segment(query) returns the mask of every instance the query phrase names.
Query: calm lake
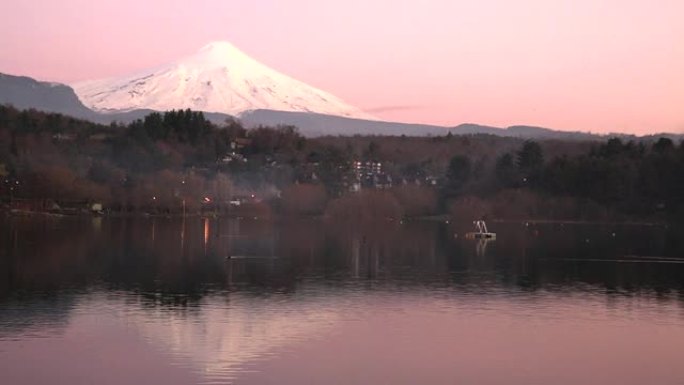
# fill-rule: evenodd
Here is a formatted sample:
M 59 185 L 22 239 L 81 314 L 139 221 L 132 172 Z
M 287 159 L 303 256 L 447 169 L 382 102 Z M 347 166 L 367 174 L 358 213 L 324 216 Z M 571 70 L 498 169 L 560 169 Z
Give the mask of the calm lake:
M 3 385 L 72 384 L 586 384 L 684 384 L 684 234 L 681 228 L 666 226 L 488 223 L 498 239 L 488 242 L 464 239 L 470 223 L 404 222 L 391 221 L 363 224 L 328 223 L 322 220 L 277 221 L 189 218 L 4 218 L 0 218 L 0 381 Z

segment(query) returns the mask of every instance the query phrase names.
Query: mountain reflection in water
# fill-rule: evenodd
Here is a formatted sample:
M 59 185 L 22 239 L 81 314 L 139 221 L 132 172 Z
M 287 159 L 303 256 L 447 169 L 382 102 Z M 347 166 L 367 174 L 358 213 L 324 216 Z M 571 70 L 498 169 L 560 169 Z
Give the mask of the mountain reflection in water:
M 469 225 L 425 222 L 334 223 L 316 219 L 279 222 L 206 218 L 169 219 L 61 218 L 0 218 L 0 369 L 12 383 L 37 384 L 50 377 L 53 383 L 124 383 L 128 382 L 203 383 L 452 383 L 457 378 L 469 383 L 532 383 L 553 378 L 555 383 L 603 383 L 624 374 L 619 383 L 676 383 L 684 381 L 684 370 L 674 369 L 677 346 L 684 344 L 684 250 L 680 227 L 653 226 L 492 223 L 497 241 L 466 240 L 459 235 L 471 230 Z M 588 369 L 567 373 L 562 366 L 572 359 Z

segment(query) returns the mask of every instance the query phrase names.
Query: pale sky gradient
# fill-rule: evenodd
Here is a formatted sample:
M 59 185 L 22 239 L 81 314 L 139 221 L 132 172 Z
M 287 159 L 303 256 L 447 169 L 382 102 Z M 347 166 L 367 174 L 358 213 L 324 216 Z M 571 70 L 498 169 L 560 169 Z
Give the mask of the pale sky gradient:
M 568 130 L 639 133 L 662 132 L 684 132 L 684 0 L 671 0 L 295 0 L 283 1 L 267 0 L 0 0 L 0 72 L 64 82 L 123 75 L 190 55 L 210 41 L 227 40 L 264 64 L 335 95 L 386 120 L 452 125 L 468 122 L 501 126 L 528 124 Z

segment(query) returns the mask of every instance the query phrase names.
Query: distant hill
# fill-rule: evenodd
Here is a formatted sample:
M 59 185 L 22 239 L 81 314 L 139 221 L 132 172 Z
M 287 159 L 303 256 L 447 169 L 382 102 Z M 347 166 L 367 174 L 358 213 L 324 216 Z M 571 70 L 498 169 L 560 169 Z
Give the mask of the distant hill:
M 519 137 L 528 137 L 542 139 L 555 139 L 578 140 L 595 140 L 602 137 L 600 135 L 576 131 L 560 131 L 547 128 L 521 125 L 507 127 L 506 131 L 512 136 Z
M 296 126 L 305 136 L 338 135 L 405 135 L 410 136 L 445 135 L 450 132 L 454 135 L 486 134 L 507 137 L 513 137 L 543 139 L 585 140 L 600 140 L 604 136 L 588 133 L 559 131 L 546 128 L 519 125 L 504 128 L 467 123 L 450 128 L 440 126 L 420 124 L 413 124 L 356 119 L 312 113 L 263 110 L 247 111 L 240 115 L 240 120 L 248 127 L 263 125 L 271 126 L 280 124 Z
M 240 115 L 240 120 L 248 127 L 263 125 L 275 126 L 280 124 L 296 126 L 303 135 L 308 136 L 337 135 L 406 135 L 411 136 L 444 135 L 448 133 L 447 127 L 429 125 L 387 122 L 349 118 L 313 113 L 266 110 L 255 110 L 246 112 Z
M 98 114 L 88 108 L 81 103 L 74 91 L 71 87 L 59 83 L 43 82 L 27 77 L 19 76 L 14 76 L 0 73 L 0 104 L 10 104 L 19 109 L 27 109 L 31 108 L 49 112 L 54 112 L 75 117 L 90 120 L 97 120 Z
M 531 138 L 540 139 L 554 139 L 577 140 L 596 140 L 602 138 L 602 136 L 589 133 L 560 131 L 547 128 L 519 125 L 503 128 L 473 124 L 468 123 L 459 125 L 449 130 L 454 134 L 464 135 L 467 134 L 487 134 L 506 137 Z
M 479 134 L 485 134 L 501 136 L 509 136 L 505 129 L 497 127 L 481 125 L 470 123 L 464 123 L 447 130 L 456 135 Z

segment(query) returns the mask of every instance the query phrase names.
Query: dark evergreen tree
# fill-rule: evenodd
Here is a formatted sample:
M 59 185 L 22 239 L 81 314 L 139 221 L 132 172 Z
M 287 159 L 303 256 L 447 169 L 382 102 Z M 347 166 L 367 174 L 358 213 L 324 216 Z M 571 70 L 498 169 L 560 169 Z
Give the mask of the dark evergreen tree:
M 538 181 L 544 160 L 542 148 L 536 141 L 526 141 L 521 149 L 517 154 L 517 163 L 519 170 L 522 175 L 522 182 L 529 185 L 534 185 Z
M 447 195 L 454 195 L 460 193 L 471 178 L 472 174 L 472 163 L 468 157 L 461 155 L 455 155 L 450 160 L 446 175 L 445 186 Z
M 495 177 L 498 186 L 502 188 L 509 188 L 518 186 L 520 182 L 520 176 L 513 157 L 509 152 L 497 158 L 495 166 Z

